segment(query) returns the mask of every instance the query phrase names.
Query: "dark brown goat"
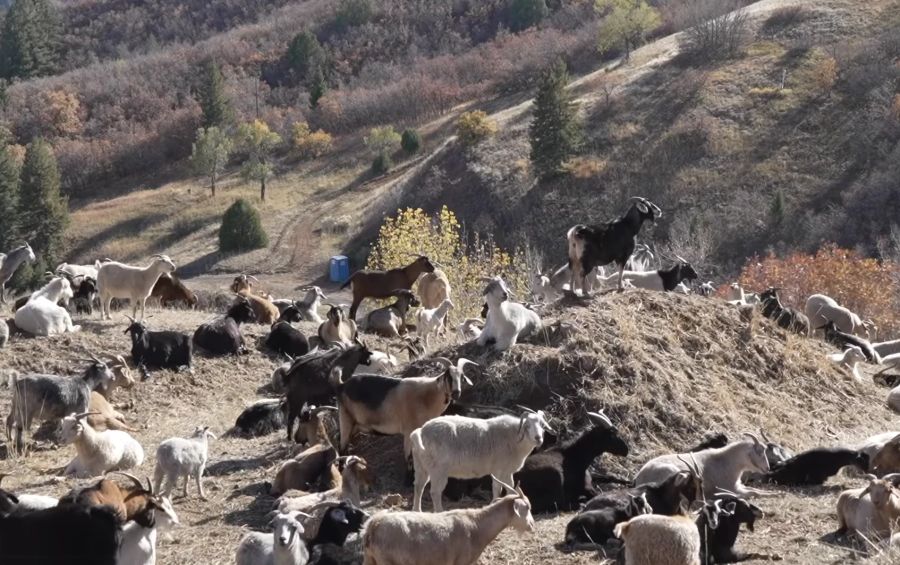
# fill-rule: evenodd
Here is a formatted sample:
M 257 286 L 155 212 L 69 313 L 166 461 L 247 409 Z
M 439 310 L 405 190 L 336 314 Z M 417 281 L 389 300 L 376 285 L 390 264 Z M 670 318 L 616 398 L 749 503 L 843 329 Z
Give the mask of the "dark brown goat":
M 409 290 L 422 273 L 434 273 L 435 267 L 427 256 L 420 256 L 406 267 L 391 269 L 387 271 L 361 270 L 356 272 L 342 285 L 341 290 L 352 284 L 353 300 L 349 314 L 350 320 L 355 320 L 356 312 L 364 298 L 387 298 L 393 296 L 396 290 L 401 289 Z
M 59 502 L 60 505 L 69 504 L 76 504 L 86 506 L 107 506 L 111 508 L 122 523 L 144 514 L 147 507 L 153 495 L 152 488 L 148 478 L 148 485 L 145 489 L 137 478 L 130 474 L 119 471 L 118 473 L 130 479 L 134 486 L 125 487 L 110 479 L 103 479 L 94 485 L 78 490 L 74 490 L 62 497 Z
M 159 277 L 151 292 L 151 297 L 155 297 L 159 299 L 162 307 L 169 307 L 175 303 L 182 302 L 192 308 L 196 306 L 198 300 L 196 294 L 187 288 L 179 278 L 166 273 Z

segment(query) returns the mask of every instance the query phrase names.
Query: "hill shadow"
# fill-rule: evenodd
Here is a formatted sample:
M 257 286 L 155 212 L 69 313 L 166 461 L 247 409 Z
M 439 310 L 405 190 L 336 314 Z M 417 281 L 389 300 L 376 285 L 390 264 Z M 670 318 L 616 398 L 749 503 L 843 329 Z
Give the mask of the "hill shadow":
M 112 237 L 128 237 L 137 235 L 150 226 L 165 219 L 166 215 L 159 213 L 149 213 L 114 224 L 92 236 L 85 239 L 72 249 L 70 255 L 74 257 L 81 257 Z

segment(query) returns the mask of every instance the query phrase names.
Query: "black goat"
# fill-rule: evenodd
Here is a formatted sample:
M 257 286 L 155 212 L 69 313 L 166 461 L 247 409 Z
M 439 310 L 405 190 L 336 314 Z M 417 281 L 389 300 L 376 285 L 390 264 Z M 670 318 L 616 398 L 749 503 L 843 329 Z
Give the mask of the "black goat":
M 172 331 L 149 331 L 142 321 L 137 321 L 126 315 L 132 321 L 123 333 L 130 334 L 132 342 L 131 354 L 135 364 L 140 371 L 144 379 L 150 378 L 148 368 L 180 370 L 184 368 L 190 369 L 192 361 L 192 345 L 190 337 L 183 333 Z
M 854 450 L 841 448 L 817 448 L 802 452 L 783 462 L 773 466 L 765 478 L 772 482 L 784 485 L 821 485 L 830 477 L 836 474 L 842 467 L 854 465 L 864 472 L 868 470 L 869 464 L 869 457 L 866 453 Z
M 328 509 L 324 515 L 315 538 L 309 542 L 310 547 L 321 544 L 331 544 L 342 546 L 349 534 L 359 532 L 369 517 L 367 513 L 348 502 L 344 501 Z
M 803 335 L 810 335 L 810 323 L 808 317 L 801 312 L 792 308 L 783 306 L 778 296 L 778 289 L 774 288 L 770 288 L 760 294 L 759 297 L 763 316 L 773 320 L 781 327 L 789 331 Z
M 246 353 L 243 336 L 240 330 L 240 324 L 256 321 L 256 314 L 249 300 L 243 296 L 238 296 L 224 317 L 202 324 L 195 332 L 193 336 L 193 344 L 213 355 L 236 355 Z
M 295 357 L 304 355 L 309 352 L 310 348 L 307 338 L 298 330 L 291 325 L 292 322 L 298 322 L 302 320 L 302 316 L 297 306 L 288 306 L 281 314 L 279 320 L 274 323 L 265 341 L 266 347 L 277 353 Z
M 728 437 L 723 433 L 707 434 L 697 445 L 685 451 L 688 452 L 698 452 L 706 449 L 719 448 L 726 446 L 728 443 Z
M 848 346 L 858 346 L 862 351 L 869 363 L 881 364 L 881 360 L 880 356 L 869 341 L 863 338 L 838 330 L 833 321 L 829 321 L 822 327 L 826 341 L 838 347 L 841 351 L 845 350 Z
M 594 497 L 584 506 L 584 510 L 598 510 L 606 508 L 626 508 L 632 498 L 644 495 L 654 514 L 671 515 L 681 513 L 683 508 L 688 508 L 694 502 L 699 499 L 702 492 L 702 482 L 689 472 L 683 471 L 671 476 L 662 482 L 645 484 L 637 487 L 609 491 Z
M 609 419 L 602 414 L 588 413 L 589 417 L 593 425 L 575 438 L 560 445 L 531 454 L 527 457 L 521 470 L 514 475 L 515 482 L 520 485 L 531 503 L 532 512 L 540 513 L 577 508 L 579 503 L 595 494 L 588 468 L 597 457 L 606 452 L 619 456 L 627 456 L 629 451 L 628 446 Z
M 727 494 L 717 496 L 714 500 L 706 503 L 696 521 L 701 538 L 701 565 L 711 565 L 717 563 L 734 563 L 755 557 L 735 552 L 734 545 L 737 539 L 741 524 L 747 524 L 748 530 L 753 532 L 755 521 L 763 516 L 761 509 L 742 498 Z
M 580 224 L 573 227 L 567 232 L 568 248 L 568 266 L 571 271 L 570 289 L 574 292 L 576 287 L 576 277 L 580 278 L 582 293 L 587 296 L 586 278 L 593 268 L 615 262 L 619 268 L 618 289 L 623 290 L 623 276 L 626 263 L 633 253 L 636 245 L 635 239 L 645 220 L 655 221 L 662 216 L 661 210 L 647 199 L 640 197 L 632 197 L 629 201 L 631 205 L 624 215 L 613 221 L 591 226 Z
M 609 507 L 598 510 L 585 511 L 575 516 L 566 526 L 565 541 L 566 545 L 570 547 L 578 543 L 588 543 L 600 545 L 604 544 L 610 539 L 614 538 L 613 530 L 618 523 L 624 522 L 638 515 L 651 513 L 653 510 L 646 500 L 646 495 L 628 495 L 628 503 L 623 507 Z
M 351 375 L 359 364 L 370 365 L 371 352 L 364 343 L 356 339 L 349 347 L 339 345 L 327 350 L 317 350 L 295 359 L 283 378 L 287 392 L 288 417 L 287 424 L 287 437 L 290 442 L 293 438 L 293 429 L 294 421 L 299 418 L 304 404 L 323 405 L 331 404 L 335 394 L 330 383 L 330 374 L 333 368 L 340 367 L 343 375 Z
M 40 563 L 59 565 L 116 565 L 119 546 L 121 542 L 121 532 L 115 512 L 107 507 L 86 507 L 78 505 L 67 505 L 18 514 L 0 514 L 0 563 L 7 565 L 32 565 Z M 18 498 L 0 488 L 0 508 L 18 503 Z
M 74 292 L 72 302 L 77 313 L 85 313 L 89 315 L 93 314 L 93 305 L 97 295 L 97 283 L 95 279 L 91 277 L 86 277 L 77 285 L 72 285 Z
M 247 438 L 267 435 L 284 428 L 287 414 L 287 399 L 265 399 L 256 402 L 243 410 L 237 419 L 234 426 L 226 435 L 234 437 L 242 437 Z

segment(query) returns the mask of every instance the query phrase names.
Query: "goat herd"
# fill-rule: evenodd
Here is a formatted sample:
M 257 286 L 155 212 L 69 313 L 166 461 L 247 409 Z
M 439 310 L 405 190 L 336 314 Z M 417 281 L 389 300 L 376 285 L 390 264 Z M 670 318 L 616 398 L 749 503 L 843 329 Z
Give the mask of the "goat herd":
M 731 442 L 721 433 L 682 453 L 660 456 L 645 463 L 632 481 L 612 480 L 626 486 L 597 491 L 591 466 L 602 453 L 625 457 L 630 445 L 603 412 L 587 413 L 588 426 L 570 439 L 545 447 L 545 432 L 556 435 L 542 410 L 469 407 L 453 402 L 471 381 L 465 373 L 472 360 L 427 356 L 433 339 L 442 334 L 452 303 L 449 279 L 425 256 L 390 271 L 356 271 L 344 286 L 352 286 L 353 300 L 348 316 L 341 306 L 329 305 L 324 320 L 318 313 L 326 297 L 319 287 L 308 287 L 303 300 L 275 299 L 258 290 L 255 277 L 240 274 L 231 286 L 236 298 L 223 316 L 199 326 L 193 335 L 148 329 L 143 320 L 145 301 L 155 295 L 165 305 L 173 302 L 196 303 L 196 296 L 174 277 L 175 264 L 163 254 L 142 268 L 107 260 L 91 266 L 61 264 L 44 287 L 16 302 L 14 322 L 19 332 L 43 336 L 75 331 L 67 305 L 90 314 L 98 297 L 102 316 L 109 318 L 112 300 L 128 299 L 134 308 L 129 326 L 132 364 L 146 379 L 152 370 L 191 371 L 195 348 L 212 357 L 248 353 L 240 324 L 255 322 L 271 326 L 264 348 L 288 359 L 273 372 L 270 386 L 279 397 L 254 403 L 239 415 L 230 435 L 256 438 L 285 428 L 288 441 L 309 446 L 278 466 L 271 483 L 273 533 L 247 533 L 235 550 L 238 565 L 364 562 L 368 565 L 469 564 L 507 527 L 526 532 L 535 530 L 533 514 L 579 510 L 565 530 L 565 546 L 624 546 L 618 557 L 629 565 L 686 565 L 735 562 L 747 558 L 734 548 L 742 523 L 752 530 L 763 511 L 747 499 L 778 494 L 761 488 L 762 484 L 819 485 L 848 465 L 864 471 L 869 485 L 841 493 L 837 501 L 839 529 L 875 543 L 900 545 L 900 535 L 890 537 L 900 516 L 900 432 L 883 433 L 850 447 L 822 447 L 794 455 L 760 432 Z M 76 456 L 63 470 L 64 475 L 95 477 L 116 471 L 124 481 L 107 478 L 59 498 L 0 490 L 0 563 L 155 564 L 158 532 L 179 522 L 169 495 L 182 478 L 185 497 L 192 479 L 201 498 L 211 430 L 199 427 L 190 438 L 171 438 L 158 445 L 153 483 L 144 484 L 126 471 L 142 465 L 145 451 L 109 401 L 116 388 L 134 384 L 122 355 L 103 360 L 92 355 L 81 378 L 29 373 L 10 376 L 12 402 L 6 425 L 9 450 L 25 455 L 24 433 L 36 422 L 59 421 L 59 440 L 75 446 Z M 568 233 L 568 265 L 531 281 L 536 302 L 550 302 L 562 291 L 587 297 L 594 286 L 611 284 L 674 292 L 699 276 L 683 258 L 669 269 L 646 270 L 648 250 L 634 242 L 644 222 L 659 219 L 661 210 L 644 198 L 633 198 L 624 216 L 604 224 L 573 227 Z M 781 305 L 776 288 L 754 295 L 732 284 L 730 302 L 741 308 L 756 308 L 783 327 L 811 337 L 818 330 L 842 351 L 829 357 L 859 379 L 859 362 L 900 365 L 900 340 L 873 344 L 875 327 L 824 295 L 811 296 L 805 314 Z M 382 511 L 371 517 L 362 510 L 362 491 L 372 485 L 373 469 L 362 457 L 346 454 L 356 431 L 403 436 L 404 468 L 412 459 L 412 511 Z M 461 339 L 503 352 L 542 329 L 540 306 L 516 303 L 502 278 L 485 279 L 486 313 L 458 324 Z M 359 338 L 355 315 L 364 298 L 394 298 L 393 304 L 367 312 L 362 329 L 398 340 L 409 356 L 409 366 L 401 368 L 394 354 L 370 350 Z M 443 511 L 443 495 L 457 499 L 477 486 L 490 486 L 493 501 L 483 507 Z M 19 265 L 35 258 L 28 244 L 0 258 L 0 283 L 6 283 Z M 293 324 L 302 320 L 319 323 L 317 336 L 304 336 Z M 414 339 L 406 323 L 409 310 L 418 306 Z M 422 512 L 424 490 L 429 485 L 433 513 Z M 9 340 L 9 324 L 0 322 L 0 348 Z M 606 277 L 601 266 L 615 262 L 619 272 Z M 900 390 L 890 395 L 889 404 L 900 410 Z M 708 296 L 713 285 L 705 282 L 698 290 Z M 392 506 L 405 503 L 397 494 Z

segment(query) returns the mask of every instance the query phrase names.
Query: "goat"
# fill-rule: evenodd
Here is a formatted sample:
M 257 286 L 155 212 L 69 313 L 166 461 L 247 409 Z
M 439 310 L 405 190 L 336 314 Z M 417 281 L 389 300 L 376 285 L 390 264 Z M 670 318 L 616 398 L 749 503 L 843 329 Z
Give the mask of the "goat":
M 506 414 L 485 420 L 460 416 L 440 416 L 429 421 L 410 435 L 415 476 L 413 511 L 421 511 L 422 498 L 426 484 L 431 483 L 432 503 L 436 512 L 442 511 L 442 493 L 449 477 L 468 479 L 494 474 L 498 476 L 508 484 L 512 483 L 514 473 L 521 469 L 527 456 L 543 443 L 544 428 L 549 428 L 542 411 L 524 413 L 518 418 Z M 499 484 L 495 482 L 492 486 L 494 499 L 499 496 Z
M 9 328 L 7 320 L 0 318 L 0 349 L 4 348 L 9 338 Z
M 698 275 L 691 265 L 684 260 L 680 260 L 680 262 L 669 268 L 645 272 L 623 271 L 625 279 L 631 282 L 634 287 L 649 290 L 661 292 L 669 292 L 673 291 L 685 280 L 696 280 Z
M 418 279 L 417 293 L 421 300 L 422 307 L 425 309 L 432 309 L 436 308 L 443 302 L 450 299 L 451 292 L 451 288 L 449 280 L 445 272 L 440 269 L 436 269 L 432 272 L 424 272 Z
M 208 438 L 217 439 L 207 426 L 196 428 L 191 438 L 171 438 L 164 441 L 158 446 L 156 453 L 156 463 L 154 474 L 155 491 L 167 496 L 176 485 L 179 477 L 184 477 L 183 497 L 187 498 L 189 479 L 194 477 L 201 500 L 207 500 L 202 483 L 202 478 L 208 459 Z
M 411 290 L 412 286 L 422 273 L 433 273 L 436 269 L 427 256 L 420 255 L 411 263 L 405 267 L 391 269 L 386 271 L 368 270 L 361 270 L 354 272 L 340 288 L 343 289 L 352 285 L 353 300 L 350 308 L 349 319 L 355 321 L 357 310 L 362 301 L 366 298 L 387 298 L 393 296 L 397 289 Z
M 809 336 L 810 334 L 810 326 L 809 319 L 802 313 L 792 308 L 783 306 L 778 295 L 778 289 L 774 288 L 770 288 L 759 295 L 760 304 L 762 305 L 762 315 L 774 321 L 781 327 L 791 332 Z
M 713 500 L 706 503 L 695 521 L 702 541 L 701 550 L 701 565 L 711 565 L 715 563 L 735 563 L 752 557 L 734 551 L 734 545 L 739 534 L 741 524 L 746 524 L 749 531 L 753 532 L 756 520 L 761 518 L 763 514 L 761 509 L 744 499 L 728 494 L 720 494 Z
M 277 498 L 291 489 L 306 491 L 312 490 L 337 458 L 337 451 L 331 443 L 324 425 L 322 410 L 330 407 L 322 407 L 309 410 L 309 422 L 315 426 L 315 437 L 307 437 L 310 447 L 279 466 L 274 480 L 270 489 L 270 494 Z M 314 439 L 318 442 L 313 444 Z
M 108 360 L 107 364 L 113 374 L 113 379 L 103 388 L 98 389 L 98 392 L 103 395 L 107 400 L 111 399 L 115 391 L 119 388 L 130 389 L 134 387 L 135 382 L 127 363 L 122 355 L 107 355 Z
M 542 323 L 538 314 L 528 309 L 521 304 L 508 301 L 511 294 L 504 281 L 499 276 L 486 280 L 488 284 L 483 292 L 489 308 L 484 328 L 477 338 L 477 344 L 483 347 L 493 340 L 495 350 L 504 351 L 515 345 L 517 341 L 542 330 Z
M 122 532 L 122 541 L 118 553 L 117 564 L 122 565 L 156 565 L 156 548 L 159 531 L 167 531 L 180 523 L 169 498 L 156 496 L 151 493 L 148 503 L 143 515 L 131 522 L 124 524 Z
M 326 320 L 320 324 L 317 334 L 321 343 L 327 346 L 335 344 L 348 344 L 357 338 L 358 334 L 357 326 L 354 320 L 346 317 L 341 306 L 331 305 L 326 317 Z
M 323 321 L 321 316 L 319 315 L 318 310 L 322 300 L 327 300 L 327 296 L 325 296 L 320 287 L 317 286 L 307 287 L 305 296 L 301 301 L 297 301 L 293 303 L 299 312 L 302 320 L 320 323 Z
M 900 491 L 897 486 L 900 474 L 890 474 L 879 479 L 873 475 L 865 475 L 869 482 L 867 487 L 847 490 L 840 493 L 837 501 L 838 533 L 858 534 L 865 539 L 882 538 L 890 536 L 900 515 Z
M 644 497 L 651 508 L 653 513 L 665 515 L 675 515 L 681 513 L 696 501 L 701 499 L 703 495 L 703 480 L 692 471 L 682 471 L 672 475 L 660 482 L 642 484 L 635 487 L 610 491 L 596 496 L 586 503 L 583 508 L 584 511 L 597 510 L 608 508 L 614 508 L 625 509 L 634 497 Z
M 574 293 L 576 289 L 576 279 L 580 278 L 582 294 L 588 296 L 586 279 L 592 269 L 615 261 L 619 268 L 619 279 L 618 288 L 622 291 L 625 265 L 634 252 L 636 245 L 635 239 L 644 222 L 648 220 L 654 222 L 663 216 L 661 210 L 647 199 L 640 197 L 632 197 L 629 201 L 631 205 L 624 215 L 616 220 L 592 226 L 580 224 L 573 227 L 567 232 L 568 250 L 568 266 L 571 271 L 570 290 Z
M 698 288 L 698 294 L 705 297 L 711 297 L 715 292 L 715 287 L 712 281 L 708 281 L 701 284 Z
M 864 453 L 854 450 L 839 448 L 817 448 L 802 452 L 784 462 L 772 466 L 766 477 L 769 481 L 779 484 L 797 486 L 820 485 L 845 466 L 855 466 L 864 471 L 869 470 L 869 457 Z
M 349 502 L 341 501 L 336 505 L 329 508 L 324 514 L 317 533 L 310 543 L 311 547 L 321 544 L 334 544 L 339 546 L 343 545 L 349 535 L 360 531 L 364 523 L 369 519 L 369 515 Z
M 462 341 L 467 342 L 477 339 L 483 330 L 484 321 L 478 318 L 468 318 L 459 325 L 457 329 L 459 335 Z
M 252 287 L 254 282 L 259 282 L 256 278 L 250 275 L 242 274 L 235 278 L 230 288 L 235 293 L 246 298 L 253 308 L 255 315 L 254 321 L 259 324 L 272 325 L 279 317 L 280 313 L 278 309 L 267 296 L 253 292 Z
M 570 520 L 566 527 L 565 542 L 570 548 L 577 543 L 587 543 L 602 545 L 614 537 L 614 530 L 616 525 L 639 515 L 652 513 L 653 509 L 647 501 L 645 493 L 640 495 L 628 495 L 628 504 L 623 508 L 613 506 L 597 510 L 591 510 L 580 513 Z
M 129 317 L 130 324 L 122 333 L 129 334 L 132 342 L 131 352 L 132 358 L 144 379 L 149 377 L 148 367 L 160 369 L 171 369 L 179 372 L 183 367 L 190 370 L 192 362 L 192 342 L 190 337 L 184 333 L 172 331 L 150 331 L 142 321 L 137 321 Z
M 41 374 L 32 374 L 11 378 L 9 387 L 13 389 L 11 408 L 6 421 L 6 438 L 11 439 L 13 425 L 16 429 L 15 448 L 21 453 L 23 446 L 23 430 L 30 430 L 34 421 L 60 420 L 72 412 L 83 412 L 88 410 L 90 401 L 91 391 L 106 387 L 114 377 L 106 363 L 92 356 L 91 363 L 80 378 L 75 378 Z
M 877 476 L 881 476 L 900 472 L 900 435 L 897 435 L 881 447 L 870 460 L 870 465 L 871 473 Z
M 804 311 L 809 320 L 812 331 L 822 329 L 829 321 L 834 323 L 835 327 L 843 332 L 861 337 L 868 340 L 874 338 L 871 331 L 873 326 L 869 321 L 863 322 L 858 315 L 846 308 L 841 306 L 832 298 L 823 294 L 813 294 L 806 301 Z
M 0 304 L 6 304 L 5 287 L 6 284 L 12 277 L 21 264 L 34 262 L 36 259 L 35 255 L 28 242 L 21 246 L 11 251 L 7 254 L 0 253 Z
M 31 494 L 13 494 L 0 488 L 0 516 L 11 514 L 18 514 L 55 507 L 59 503 L 58 499 L 51 496 Z M 0 473 L 0 483 L 8 475 Z M 10 498 L 10 494 L 15 498 L 15 502 Z
M 304 355 L 309 352 L 310 348 L 307 338 L 298 330 L 291 325 L 291 321 L 295 320 L 299 321 L 300 315 L 296 307 L 290 305 L 282 314 L 279 320 L 273 324 L 269 333 L 265 339 L 265 344 L 267 348 L 279 354 L 295 357 Z
M 629 451 L 627 444 L 609 419 L 601 413 L 587 413 L 592 425 L 570 441 L 530 455 L 526 459 L 521 469 L 514 475 L 514 479 L 522 488 L 532 502 L 532 511 L 538 513 L 575 509 L 582 500 L 595 494 L 588 468 L 597 457 L 606 452 L 623 457 L 627 455 Z
M 14 318 L 17 328 L 25 332 L 38 336 L 47 336 L 69 332 L 75 332 L 80 330 L 80 326 L 74 325 L 68 312 L 56 303 L 61 299 L 71 299 L 74 295 L 67 279 L 55 278 L 48 287 L 59 281 L 59 291 L 48 295 L 40 294 L 44 289 L 38 291 L 29 299 L 27 303 L 15 312 Z
M 298 511 L 276 515 L 273 519 L 274 534 L 268 534 L 254 532 L 248 533 L 243 537 L 237 550 L 236 559 L 237 565 L 306 565 L 309 557 L 306 545 L 301 537 L 305 530 L 298 517 L 309 517 L 304 513 Z
M 874 465 L 874 460 L 878 452 L 884 448 L 889 443 L 900 435 L 900 431 L 890 431 L 877 434 L 866 439 L 850 447 L 851 448 L 866 453 L 869 457 L 870 462 Z
M 96 391 L 91 391 L 89 405 L 88 409 L 90 413 L 87 417 L 87 421 L 95 430 L 100 431 L 108 429 L 128 431 L 137 431 L 125 424 L 125 419 L 124 415 L 116 411 L 100 393 Z
M 85 313 L 89 315 L 93 315 L 93 305 L 98 295 L 97 288 L 97 284 L 95 279 L 91 277 L 86 277 L 77 285 L 70 281 L 73 287 L 73 296 L 72 301 L 75 306 L 76 313 Z
M 127 478 L 133 484 L 124 486 L 113 480 L 105 478 L 90 486 L 78 489 L 74 489 L 59 499 L 58 505 L 105 506 L 113 510 L 121 524 L 131 519 L 140 521 L 146 516 L 145 512 L 149 508 L 153 492 L 149 480 L 146 489 L 135 476 L 118 470 L 117 473 Z M 144 526 L 149 526 L 149 522 L 143 522 Z
M 317 405 L 328 404 L 334 394 L 329 379 L 333 368 L 340 367 L 342 374 L 352 374 L 358 365 L 369 365 L 371 353 L 364 343 L 357 340 L 349 347 L 339 347 L 323 351 L 317 350 L 296 359 L 284 377 L 287 394 L 288 409 L 287 432 L 288 441 L 292 441 L 294 421 L 300 416 L 303 406 L 308 403 Z
M 747 305 L 755 305 L 760 302 L 759 295 L 755 293 L 746 293 L 739 283 L 735 282 L 729 286 L 726 296 L 726 300 L 731 304 L 740 306 Z
M 436 336 L 444 331 L 445 321 L 449 313 L 454 307 L 453 302 L 448 298 L 441 302 L 436 308 L 430 309 L 421 309 L 417 314 L 417 333 L 423 337 L 426 349 L 429 347 L 429 338 L 432 334 Z
M 863 382 L 858 367 L 858 363 L 866 361 L 866 357 L 861 348 L 854 345 L 846 348 L 842 353 L 832 354 L 828 354 L 827 357 L 831 362 L 849 371 L 853 378 L 859 382 Z
M 461 393 L 463 380 L 471 386 L 472 382 L 463 374 L 466 364 L 478 365 L 468 359 L 460 358 L 454 366 L 448 358 L 439 357 L 434 360 L 439 362 L 446 368 L 440 375 L 432 377 L 412 377 L 403 379 L 373 374 L 355 375 L 343 382 L 340 368 L 334 369 L 331 375 L 331 382 L 338 399 L 341 438 L 339 450 L 344 453 L 354 430 L 371 431 L 386 435 L 403 435 L 405 461 L 411 455 L 410 434 L 428 421 L 441 415 L 453 399 L 458 399 Z
M 280 399 L 264 399 L 257 401 L 243 410 L 236 420 L 234 427 L 228 432 L 227 436 L 249 438 L 267 435 L 284 428 L 287 410 L 287 401 L 281 397 Z
M 659 482 L 680 471 L 691 471 L 686 458 L 690 458 L 695 461 L 704 485 L 704 492 L 707 497 L 712 497 L 722 488 L 739 496 L 766 495 L 772 494 L 742 485 L 741 476 L 745 471 L 755 471 L 766 473 L 770 470 L 766 454 L 766 446 L 754 434 L 745 433 L 751 439 L 732 443 L 722 448 L 710 449 L 690 454 L 664 455 L 652 459 L 641 468 L 635 478 L 635 485 Z
M 143 268 L 112 261 L 99 264 L 97 277 L 98 289 L 101 299 L 101 316 L 111 320 L 110 304 L 113 298 L 127 299 L 131 300 L 133 311 L 132 317 L 137 318 L 138 307 L 141 311 L 141 320 L 144 315 L 145 303 L 158 279 L 164 273 L 172 273 L 177 267 L 167 255 L 155 254 L 150 264 Z
M 637 516 L 625 522 L 617 524 L 614 530 L 614 535 L 624 541 L 625 562 L 629 565 L 700 565 L 701 540 L 699 531 L 694 521 L 683 515 L 667 516 L 652 514 Z
M 311 512 L 327 502 L 348 501 L 356 506 L 360 506 L 360 492 L 363 487 L 369 487 L 371 483 L 370 473 L 366 461 L 360 457 L 354 456 L 338 457 L 334 462 L 341 475 L 341 486 L 323 492 L 308 494 L 302 496 L 290 498 L 284 497 L 277 502 L 277 511 L 283 513 L 300 510 L 300 511 Z
M 453 510 L 437 514 L 427 514 L 419 512 L 382 512 L 375 515 L 367 524 L 363 536 L 363 542 L 366 564 L 394 563 L 410 565 L 447 565 L 476 563 L 487 546 L 509 525 L 522 532 L 533 532 L 535 527 L 528 498 L 520 488 L 513 489 L 508 483 L 501 483 L 495 477 L 494 489 L 506 488 L 511 494 L 499 499 L 480 509 Z
M 194 334 L 192 340 L 194 345 L 214 355 L 238 355 L 246 352 L 244 339 L 240 329 L 240 324 L 255 320 L 256 314 L 249 300 L 244 296 L 238 296 L 227 312 L 225 316 L 200 325 Z
M 880 356 L 868 340 L 838 330 L 833 322 L 829 321 L 822 328 L 825 334 L 825 340 L 830 343 L 842 349 L 852 346 L 858 347 L 862 352 L 869 363 L 880 364 L 882 360 Z
M 366 316 L 366 330 L 387 337 L 400 337 L 407 332 L 406 321 L 406 316 L 410 307 L 416 307 L 420 305 L 419 301 L 411 291 L 403 289 L 398 289 L 391 295 L 397 298 L 394 302 L 387 306 L 373 310 Z
M 557 295 L 556 290 L 553 286 L 550 277 L 539 272 L 532 274 L 531 283 L 531 290 L 533 299 L 535 302 L 547 304 L 553 301 Z
M 353 375 L 366 373 L 370 374 L 372 373 L 385 375 L 393 372 L 400 366 L 397 358 L 394 354 L 377 351 L 372 351 L 370 361 L 369 367 L 358 366 Z
M 149 296 L 158 298 L 162 307 L 166 308 L 177 304 L 182 303 L 190 308 L 194 308 L 198 302 L 196 294 L 185 286 L 180 279 L 169 273 L 166 273 L 161 275 L 154 285 Z
M 60 434 L 63 444 L 74 443 L 78 455 L 65 467 L 64 475 L 74 475 L 80 478 L 96 476 L 114 470 L 125 470 L 142 465 L 144 452 L 140 444 L 126 432 L 118 430 L 95 431 L 83 418 L 89 413 L 73 414 L 62 419 L 60 427 Z

